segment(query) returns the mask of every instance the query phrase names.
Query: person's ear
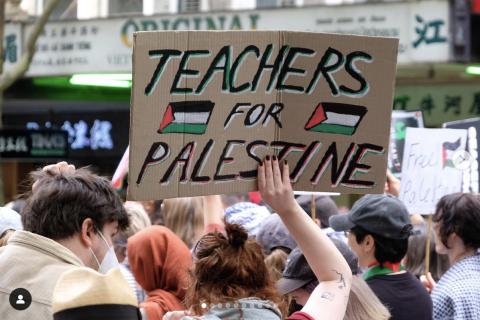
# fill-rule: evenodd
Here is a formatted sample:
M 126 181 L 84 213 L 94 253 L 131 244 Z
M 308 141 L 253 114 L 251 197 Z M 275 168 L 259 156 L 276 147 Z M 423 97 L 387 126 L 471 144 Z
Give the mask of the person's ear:
M 95 234 L 95 230 L 93 220 L 90 218 L 86 218 L 82 223 L 80 232 L 81 242 L 87 247 L 92 247 L 94 234 Z
M 375 247 L 375 244 L 373 236 L 369 234 L 364 239 L 362 243 L 364 248 L 365 252 L 370 252 L 374 251 Z
M 448 248 L 452 248 L 454 247 L 456 242 L 462 242 L 460 243 L 464 244 L 462 238 L 458 236 L 455 232 L 453 232 L 448 236 L 447 241 Z

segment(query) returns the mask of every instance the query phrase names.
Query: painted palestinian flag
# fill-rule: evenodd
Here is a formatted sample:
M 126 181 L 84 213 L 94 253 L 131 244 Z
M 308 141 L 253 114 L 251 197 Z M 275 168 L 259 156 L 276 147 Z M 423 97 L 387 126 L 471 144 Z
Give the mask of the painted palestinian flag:
M 442 145 L 442 168 L 449 167 L 454 168 L 455 166 L 453 162 L 453 156 L 455 152 L 456 151 L 460 148 L 461 142 L 461 138 L 457 138 L 459 139 L 454 142 L 444 142 Z
M 336 134 L 353 135 L 362 119 L 367 112 L 367 108 L 363 106 L 339 103 L 320 102 L 310 117 L 305 126 L 305 130 L 310 131 Z
M 214 103 L 210 101 L 183 101 L 181 102 L 170 102 L 163 116 L 158 133 L 164 134 L 168 133 L 204 134 L 206 130 L 214 105 Z

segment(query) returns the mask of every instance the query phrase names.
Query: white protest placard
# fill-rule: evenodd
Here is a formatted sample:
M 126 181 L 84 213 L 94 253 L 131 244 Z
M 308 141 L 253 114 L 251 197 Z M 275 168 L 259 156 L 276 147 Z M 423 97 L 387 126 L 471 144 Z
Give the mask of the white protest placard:
M 466 146 L 467 130 L 459 129 L 440 129 L 408 128 L 406 135 L 405 149 L 403 157 L 402 178 L 400 197 L 412 214 L 433 214 L 437 203 L 440 198 L 445 195 L 462 191 L 462 172 L 457 164 L 462 162 L 461 156 L 464 152 Z

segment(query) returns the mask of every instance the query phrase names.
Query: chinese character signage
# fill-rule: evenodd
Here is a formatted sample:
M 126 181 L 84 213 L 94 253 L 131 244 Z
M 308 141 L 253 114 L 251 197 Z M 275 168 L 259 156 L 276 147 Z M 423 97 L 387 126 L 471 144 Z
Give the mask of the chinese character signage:
M 74 73 L 131 72 L 132 36 L 135 31 L 170 30 L 273 30 L 308 31 L 342 34 L 391 37 L 399 38 L 398 63 L 427 62 L 445 62 L 451 60 L 450 52 L 451 38 L 450 34 L 449 1 L 421 1 L 419 2 L 404 2 L 363 4 L 352 9 L 351 5 L 339 6 L 319 6 L 248 11 L 183 15 L 142 16 L 125 18 L 97 19 L 82 21 L 56 21 L 47 23 L 37 42 L 36 51 L 27 74 L 31 76 L 68 75 Z M 6 32 L 4 40 L 7 58 L 12 60 L 20 54 L 14 50 L 19 47 L 21 34 Z M 26 35 L 33 28 L 29 26 L 25 28 Z
M 423 85 L 397 86 L 395 94 L 394 106 L 394 110 L 405 111 L 411 111 L 418 110 L 422 111 L 426 126 L 440 126 L 446 122 L 477 117 L 480 115 L 480 86 L 472 84 L 453 84 L 445 85 L 441 84 L 439 85 Z

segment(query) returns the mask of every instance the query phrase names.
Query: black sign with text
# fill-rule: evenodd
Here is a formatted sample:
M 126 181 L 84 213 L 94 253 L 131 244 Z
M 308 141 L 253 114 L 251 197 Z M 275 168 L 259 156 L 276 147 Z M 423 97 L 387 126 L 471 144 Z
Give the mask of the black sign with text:
M 36 130 L 14 129 L 0 129 L 0 158 L 19 159 L 44 158 L 66 158 L 68 155 L 69 144 L 68 146 L 68 132 L 61 130 Z
M 480 189 L 479 167 L 480 163 L 479 155 L 478 151 L 480 147 L 479 137 L 480 127 L 480 118 L 474 118 L 470 119 L 467 119 L 445 123 L 442 127 L 456 129 L 467 129 L 467 144 L 466 153 L 462 155 L 459 160 L 465 164 L 458 164 L 463 173 L 462 186 L 462 192 L 478 193 Z
M 69 159 L 74 159 L 78 160 L 95 158 L 97 160 L 109 158 L 120 158 L 128 144 L 129 122 L 129 110 L 117 110 L 113 112 L 108 111 L 64 112 L 38 113 L 33 116 L 24 114 L 7 114 L 4 119 L 4 124 L 18 128 L 28 129 L 33 131 L 50 129 L 63 130 L 67 133 L 67 137 L 69 148 Z

